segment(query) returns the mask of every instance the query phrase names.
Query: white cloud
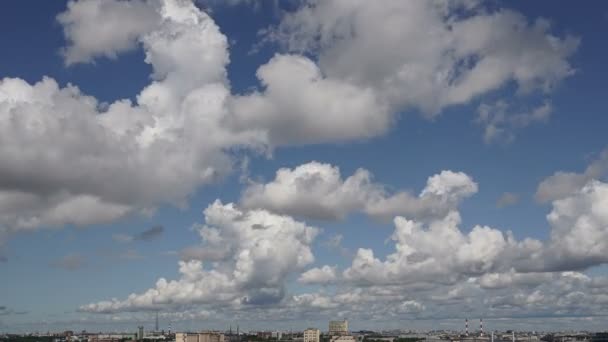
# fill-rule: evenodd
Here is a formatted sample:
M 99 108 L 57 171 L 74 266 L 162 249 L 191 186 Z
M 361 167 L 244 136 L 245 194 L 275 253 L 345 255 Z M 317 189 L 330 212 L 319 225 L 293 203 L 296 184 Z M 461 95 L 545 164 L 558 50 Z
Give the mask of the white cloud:
M 585 268 L 608 262 L 608 184 L 598 181 L 591 181 L 569 197 L 553 201 L 553 210 L 546 216 L 552 227 L 550 248 L 546 252 L 546 267 L 559 270 L 568 270 Z
M 103 301 L 82 306 L 81 311 L 102 312 L 137 311 L 158 308 L 171 308 L 201 304 L 220 304 L 237 306 L 275 304 L 283 299 L 285 283 L 288 276 L 300 271 L 315 260 L 310 247 L 318 232 L 317 228 L 311 227 L 285 216 L 281 216 L 261 210 L 242 211 L 232 204 L 223 204 L 217 201 L 205 209 L 205 224 L 199 230 L 203 242 L 202 248 L 217 251 L 213 259 L 179 261 L 181 279 L 170 281 L 163 278 L 158 280 L 155 287 L 140 294 L 133 294 L 124 300 Z
M 64 49 L 65 64 L 70 65 L 75 63 L 90 62 L 95 58 L 101 56 L 115 58 L 118 54 L 135 48 L 139 38 L 144 34 L 153 30 L 158 24 L 161 19 L 157 9 L 160 1 L 152 0 L 108 1 L 82 0 L 78 1 L 70 0 L 67 5 L 67 10 L 59 15 L 57 19 L 63 27 L 68 46 Z
M 228 42 L 212 20 L 186 0 L 69 2 L 68 10 L 59 16 L 68 44 L 64 52 L 66 64 L 92 61 L 95 57 L 113 57 L 140 45 L 153 69 L 152 82 L 137 95 L 137 101 L 120 100 L 106 106 L 71 85 L 61 88 L 50 77 L 34 84 L 8 77 L 0 81 L 0 242 L 9 234 L 38 227 L 103 223 L 165 203 L 183 205 L 194 190 L 230 172 L 234 162 L 230 151 L 241 148 L 263 150 L 270 146 L 331 142 L 370 138 L 387 132 L 399 112 L 415 109 L 432 118 L 447 107 L 470 102 L 514 82 L 520 95 L 537 89 L 545 93 L 575 71 L 568 61 L 578 46 L 578 38 L 554 36 L 546 20 L 530 21 L 512 10 L 488 10 L 474 2 L 385 1 L 314 1 L 287 15 L 273 34 L 293 51 L 306 50 L 312 57 L 279 53 L 256 72 L 264 89 L 236 96 L 232 94 L 227 80 Z M 159 279 L 152 289 L 126 297 L 84 305 L 80 310 L 100 313 L 204 306 L 174 314 L 177 320 L 208 317 L 237 308 L 268 317 L 325 313 L 334 317 L 350 314 L 367 319 L 455 316 L 467 310 L 499 317 L 542 312 L 606 314 L 606 280 L 561 270 L 579 269 L 606 262 L 606 183 L 591 180 L 605 176 L 604 156 L 581 174 L 559 173 L 540 184 L 537 199 L 554 202 L 548 218 L 553 230 L 549 241 L 517 240 L 497 229 L 476 224 L 471 231 L 460 230 L 459 202 L 477 192 L 477 184 L 465 173 L 445 171 L 430 177 L 421 193 L 391 192 L 362 168 L 344 179 L 337 167 L 317 162 L 280 170 L 270 183 L 254 183 L 244 192 L 241 205 L 214 203 L 205 210 L 205 225 L 198 227 L 203 243 L 184 252 L 178 280 Z M 369 248 L 360 248 L 348 270 L 341 272 L 333 265 L 305 270 L 314 262 L 311 245 L 319 229 L 277 213 L 337 220 L 356 210 L 384 220 L 399 215 L 392 238 L 396 250 L 385 258 Z M 542 107 L 519 114 L 488 112 L 486 125 L 509 130 L 546 120 L 550 113 L 550 101 Z M 286 284 L 298 276 L 303 284 L 327 284 L 321 292 L 290 294 Z M 79 267 L 79 255 L 69 255 L 56 266 Z M 122 234 L 115 239 L 127 241 L 136 237 Z
M 605 278 L 594 278 L 574 270 L 606 263 L 607 242 L 605 215 L 608 196 L 608 185 L 594 180 L 571 196 L 553 202 L 553 211 L 547 216 L 552 228 L 551 238 L 545 242 L 528 238 L 518 241 L 510 234 L 491 227 L 476 225 L 468 232 L 462 230 L 460 214 L 454 208 L 443 216 L 421 221 L 397 217 L 392 238 L 395 251 L 380 259 L 370 248 L 360 248 L 349 267 L 342 271 L 336 266 L 326 265 L 305 270 L 314 260 L 311 245 L 317 230 L 293 219 L 257 209 L 245 210 L 230 204 L 213 203 L 205 211 L 205 225 L 198 227 L 202 239 L 200 260 L 180 261 L 181 277 L 176 281 L 159 280 L 154 288 L 121 300 L 104 301 L 83 306 L 80 310 L 99 313 L 199 307 L 216 315 L 232 315 L 236 312 L 246 312 L 262 319 L 304 319 L 310 316 L 338 317 L 342 315 L 363 320 L 410 319 L 434 319 L 457 316 L 463 312 L 488 318 L 516 317 L 541 314 L 546 316 L 561 315 L 608 314 L 604 306 L 608 299 Z M 447 195 L 454 191 L 444 191 L 462 182 L 447 182 L 438 175 L 430 178 L 424 193 Z M 290 293 L 287 280 L 296 274 L 302 286 L 319 284 L 323 285 L 317 292 Z
M 560 171 L 545 179 L 539 185 L 536 194 L 537 201 L 544 203 L 566 197 L 576 192 L 584 186 L 589 181 L 593 179 L 603 180 L 608 174 L 608 148 L 600 153 L 599 157 L 595 160 L 581 173 L 566 172 Z
M 371 173 L 364 169 L 359 169 L 352 175 L 343 179 L 338 167 L 318 162 L 310 162 L 291 169 L 283 168 L 278 170 L 274 180 L 268 183 L 254 183 L 248 186 L 243 193 L 241 200 L 243 206 L 253 208 L 264 208 L 269 210 L 294 216 L 325 219 L 340 219 L 354 211 L 362 211 L 373 217 L 384 219 L 392 219 L 396 214 L 416 217 L 427 217 L 440 216 L 459 204 L 461 200 L 477 192 L 477 184 L 467 175 L 461 172 L 445 171 L 428 178 L 426 187 L 416 196 L 404 191 L 391 194 L 384 185 L 373 182 Z
M 328 284 L 333 282 L 337 280 L 336 267 L 331 267 L 327 265 L 320 268 L 313 268 L 301 274 L 298 281 L 304 284 Z
M 160 19 L 153 30 L 139 32 L 147 63 L 152 64 L 154 80 L 137 95 L 137 104 L 127 100 L 119 100 L 105 107 L 100 105 L 95 98 L 83 94 L 74 86 L 59 87 L 55 80 L 48 78 L 32 85 L 18 78 L 0 79 L 0 157 L 3 161 L 0 170 L 0 239 L 13 233 L 40 227 L 105 223 L 135 212 L 148 212 L 164 202 L 184 206 L 189 195 L 200 186 L 217 180 L 232 169 L 233 160 L 228 150 L 240 147 L 261 148 L 264 143 L 254 131 L 238 132 L 226 126 L 226 102 L 230 94 L 226 80 L 225 66 L 228 61 L 227 41 L 213 21 L 188 1 L 167 0 L 152 8 Z M 71 4 L 61 18 L 74 18 L 92 6 L 96 15 L 86 20 L 86 27 L 70 26 L 68 37 L 85 35 L 95 22 L 123 7 L 139 12 L 153 3 L 116 1 L 98 2 L 86 1 Z M 72 51 L 86 50 L 79 39 L 73 40 Z M 99 46 L 106 53 L 119 46 Z M 87 50 L 90 58 L 99 52 Z
M 480 276 L 485 287 L 499 287 L 488 284 L 520 281 L 513 274 L 533 272 L 549 272 L 579 270 L 607 263 L 608 245 L 608 184 L 597 181 L 591 181 L 572 195 L 552 202 L 553 210 L 546 216 L 551 228 L 551 236 L 546 242 L 529 238 L 518 241 L 510 234 L 491 227 L 476 225 L 466 234 L 460 228 L 461 219 L 458 211 L 450 211 L 445 217 L 433 219 L 426 223 L 401 217 L 395 217 L 396 228 L 391 238 L 395 243 L 395 251 L 383 260 L 376 258 L 373 250 L 360 247 L 350 266 L 344 272 L 344 277 L 356 283 L 377 284 L 392 284 L 424 281 L 428 282 L 453 283 L 472 276 Z
M 396 111 L 412 108 L 418 108 L 428 116 L 435 116 L 446 106 L 463 104 L 514 81 L 522 94 L 537 89 L 547 92 L 556 84 L 574 72 L 567 60 L 578 46 L 578 38 L 567 36 L 562 38 L 553 35 L 548 21 L 540 18 L 532 22 L 517 12 L 505 9 L 491 10 L 476 2 L 387 1 L 380 3 L 373 1 L 319 1 L 311 0 L 302 5 L 297 11 L 287 14 L 278 26 L 269 30 L 268 39 L 282 42 L 290 51 L 306 51 L 318 54 L 320 71 L 329 79 L 348 83 L 364 89 L 373 89 L 377 97 Z M 378 114 L 383 121 L 386 116 Z
M 371 249 L 359 248 L 351 266 L 344 271 L 344 276 L 351 281 L 372 284 L 390 284 L 425 281 L 426 282 L 453 283 L 461 280 L 465 277 L 479 275 L 501 269 L 507 254 L 514 253 L 524 256 L 527 249 L 500 230 L 484 226 L 476 226 L 467 234 L 462 233 L 459 227 L 461 220 L 459 213 L 451 210 L 444 218 L 432 220 L 427 225 L 400 217 L 395 218 L 396 228 L 391 238 L 395 243 L 395 252 L 388 255 L 384 261 L 377 259 Z
M 515 137 L 514 130 L 528 126 L 534 123 L 544 123 L 548 121 L 553 107 L 549 101 L 537 107 L 527 111 L 517 112 L 512 112 L 511 106 L 504 101 L 500 100 L 492 104 L 482 103 L 478 108 L 478 115 L 477 122 L 484 126 L 484 133 L 483 138 L 485 143 L 490 143 L 499 142 L 508 143 L 513 141 Z
M 135 102 L 125 99 L 103 106 L 71 85 L 62 88 L 50 77 L 32 85 L 16 77 L 0 80 L 0 180 L 0 240 L 17 231 L 69 224 L 86 225 L 106 222 L 137 212 L 148 212 L 163 203 L 185 206 L 189 195 L 203 185 L 215 181 L 232 170 L 234 162 L 231 151 L 242 148 L 259 152 L 280 145 L 332 142 L 374 137 L 390 128 L 395 112 L 417 107 L 432 116 L 446 106 L 464 103 L 514 80 L 522 92 L 536 87 L 546 90 L 574 71 L 568 61 L 578 42 L 577 38 L 552 36 L 545 20 L 528 23 L 524 17 L 507 9 L 490 12 L 480 6 L 469 8 L 423 1 L 378 3 L 362 1 L 342 2 L 315 2 L 285 16 L 273 36 L 292 39 L 285 43 L 295 50 L 315 44 L 318 63 L 299 55 L 279 54 L 257 70 L 264 89 L 240 96 L 232 95 L 227 79 L 228 41 L 211 18 L 187 0 L 69 1 L 67 10 L 58 16 L 68 43 L 65 53 L 65 63 L 87 62 L 99 56 L 113 57 L 140 44 L 153 71 L 152 82 L 139 93 Z M 427 210 L 433 216 L 437 207 L 405 192 L 388 196 L 381 190 L 370 189 L 379 196 L 365 203 L 365 212 L 384 218 L 399 214 L 416 215 Z M 352 210 L 349 206 L 360 207 L 360 197 L 345 203 L 313 208 L 319 216 L 341 217 Z M 352 178 L 354 188 L 367 187 L 366 170 Z M 471 15 L 461 17 L 455 14 L 464 10 Z
M 234 126 L 239 128 L 252 127 L 267 131 L 269 141 L 272 146 L 343 141 L 373 137 L 384 133 L 392 122 L 387 106 L 378 99 L 373 89 L 365 87 L 360 87 L 338 79 L 327 78 L 311 60 L 305 57 L 296 55 L 277 55 L 258 69 L 257 74 L 265 91 L 235 97 L 231 103 L 235 116 Z

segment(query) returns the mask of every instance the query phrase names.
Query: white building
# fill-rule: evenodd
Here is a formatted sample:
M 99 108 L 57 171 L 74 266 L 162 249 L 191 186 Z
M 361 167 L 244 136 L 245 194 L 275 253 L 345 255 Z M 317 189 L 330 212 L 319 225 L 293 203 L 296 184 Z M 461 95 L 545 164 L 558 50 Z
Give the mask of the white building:
M 220 333 L 212 332 L 203 332 L 199 333 L 175 333 L 175 341 L 178 342 L 224 342 L 224 335 Z
M 344 335 L 348 334 L 348 322 L 347 320 L 344 320 L 340 321 L 330 321 L 329 324 L 329 334 L 330 336 L 339 335 Z
M 309 328 L 305 330 L 304 329 L 303 338 L 303 342 L 319 342 L 320 340 L 320 329 Z

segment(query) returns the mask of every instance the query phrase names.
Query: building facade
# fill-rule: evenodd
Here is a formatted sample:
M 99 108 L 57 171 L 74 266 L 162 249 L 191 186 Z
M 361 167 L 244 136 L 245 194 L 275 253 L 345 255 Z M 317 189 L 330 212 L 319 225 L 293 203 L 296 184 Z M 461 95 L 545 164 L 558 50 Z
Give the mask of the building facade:
M 320 340 L 320 329 L 309 328 L 305 330 L 304 329 L 303 338 L 303 342 L 319 342 Z
M 347 335 L 348 333 L 348 322 L 347 320 L 344 320 L 340 321 L 330 321 L 329 324 L 329 334 L 330 336 L 339 335 Z
M 213 332 L 203 332 L 199 333 L 175 333 L 175 341 L 178 342 L 225 342 L 224 334 Z

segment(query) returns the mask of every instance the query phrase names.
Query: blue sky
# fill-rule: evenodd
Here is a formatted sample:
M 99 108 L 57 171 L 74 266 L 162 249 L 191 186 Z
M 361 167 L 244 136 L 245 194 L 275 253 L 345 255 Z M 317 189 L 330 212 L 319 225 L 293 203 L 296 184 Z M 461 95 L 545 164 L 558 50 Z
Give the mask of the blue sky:
M 608 220 L 602 212 L 608 202 L 605 107 L 607 5 L 598 1 L 583 7 L 546 1 L 478 2 L 470 9 L 459 3 L 428 3 L 252 2 L 148 1 L 7 2 L 0 16 L 0 78 L 1 167 L 0 172 L 0 332 L 57 329 L 128 330 L 143 322 L 151 327 L 154 310 L 177 329 L 222 328 L 238 321 L 244 328 L 298 329 L 312 324 L 323 328 L 329 318 L 348 317 L 353 329 L 461 327 L 463 318 L 484 317 L 489 329 L 600 328 L 606 324 Z M 449 244 L 450 213 L 462 217 L 452 241 L 463 240 L 459 246 Z M 393 218 L 402 217 L 422 227 L 410 235 Z M 360 266 L 366 259 L 360 248 L 373 251 L 375 266 Z M 157 279 L 176 280 L 174 292 L 157 286 Z M 65 90 L 69 83 L 98 102 Z M 130 98 L 129 110 L 109 104 Z M 488 227 L 478 236 L 469 234 L 476 225 Z M 182 11 L 195 18 L 195 25 L 176 14 Z M 44 77 L 58 84 L 35 86 Z M 285 183 L 274 177 L 284 167 Z M 208 235 L 210 230 L 221 236 L 215 243 Z M 435 189 L 426 179 L 438 175 Z M 191 270 L 179 273 L 180 260 Z M 507 192 L 510 202 L 497 204 Z M 156 234 L 141 234 L 157 226 Z M 429 263 L 420 269 L 419 257 Z

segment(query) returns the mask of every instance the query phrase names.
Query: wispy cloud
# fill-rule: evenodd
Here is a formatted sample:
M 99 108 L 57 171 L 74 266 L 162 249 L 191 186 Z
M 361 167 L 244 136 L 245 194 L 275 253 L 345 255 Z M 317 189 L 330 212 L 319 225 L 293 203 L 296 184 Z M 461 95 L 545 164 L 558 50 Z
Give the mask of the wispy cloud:
M 59 259 L 55 260 L 50 263 L 51 266 L 54 267 L 70 271 L 74 271 L 80 269 L 86 265 L 86 258 L 78 253 L 74 253 L 65 256 Z
M 29 312 L 25 311 L 19 311 L 9 308 L 10 307 L 0 305 L 0 316 L 17 315 L 27 314 Z
M 514 205 L 518 203 L 520 199 L 518 194 L 513 193 L 509 192 L 504 192 L 498 199 L 496 204 L 498 208 L 502 208 Z
M 129 243 L 135 241 L 150 241 L 160 237 L 164 231 L 164 227 L 160 225 L 157 225 L 134 235 L 122 234 L 113 234 L 112 238 L 115 242 L 122 243 Z

